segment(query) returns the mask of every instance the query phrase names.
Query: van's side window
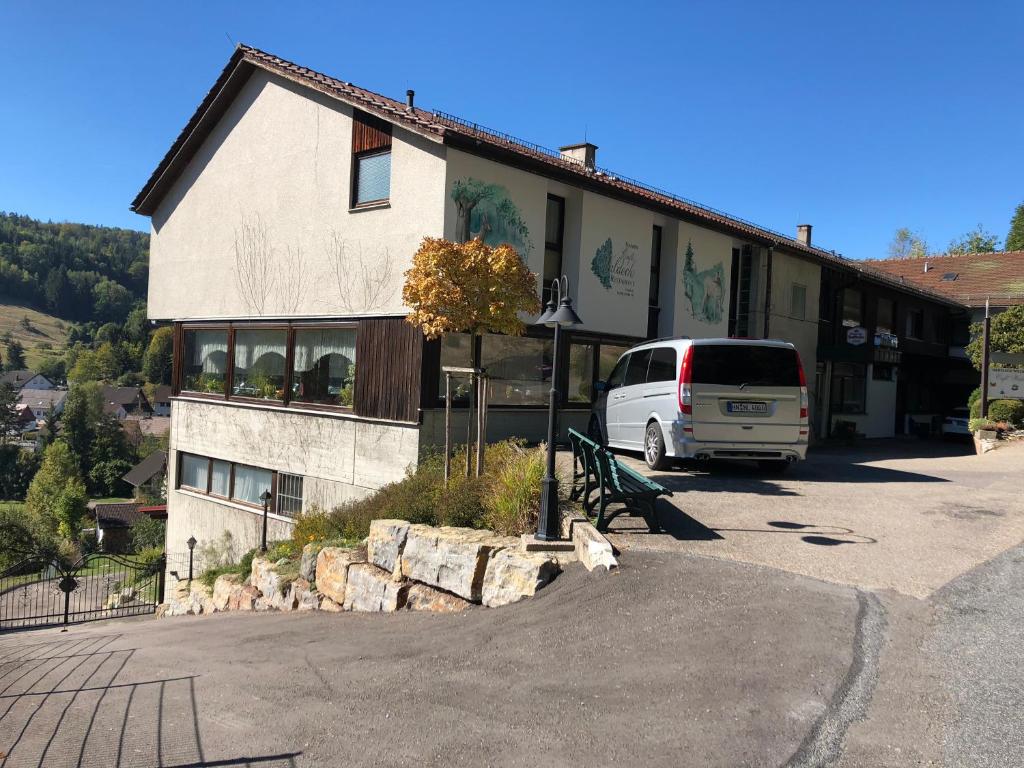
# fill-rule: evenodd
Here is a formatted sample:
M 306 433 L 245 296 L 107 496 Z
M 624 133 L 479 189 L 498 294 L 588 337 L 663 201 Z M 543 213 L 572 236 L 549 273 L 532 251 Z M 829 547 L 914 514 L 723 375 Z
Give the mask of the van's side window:
M 670 347 L 654 348 L 648 370 L 647 380 L 649 383 L 665 381 L 673 381 L 675 378 L 676 364 L 676 352 L 674 348 Z
M 651 358 L 652 350 L 642 350 L 644 351 L 635 352 L 630 355 L 630 364 L 626 372 L 624 386 L 631 386 L 645 383 L 649 363 Z
M 622 386 L 629 359 L 632 355 L 626 355 L 620 359 L 613 369 L 609 376 L 606 389 L 610 390 Z

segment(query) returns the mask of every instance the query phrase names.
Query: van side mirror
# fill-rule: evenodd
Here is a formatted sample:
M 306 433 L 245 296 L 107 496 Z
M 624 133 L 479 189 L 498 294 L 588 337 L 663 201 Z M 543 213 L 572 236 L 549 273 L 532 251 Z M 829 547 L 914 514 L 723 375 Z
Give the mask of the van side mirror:
M 608 385 L 606 381 L 599 381 L 601 380 L 595 382 L 594 389 L 596 393 L 602 393 L 608 391 Z

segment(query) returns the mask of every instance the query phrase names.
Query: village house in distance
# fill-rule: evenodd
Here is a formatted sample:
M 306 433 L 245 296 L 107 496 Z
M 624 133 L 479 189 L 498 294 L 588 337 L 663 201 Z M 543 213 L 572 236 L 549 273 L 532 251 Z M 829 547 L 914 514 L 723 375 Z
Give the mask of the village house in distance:
M 469 336 L 455 334 L 432 342 L 404 320 L 402 277 L 423 236 L 512 244 L 544 285 L 564 273 L 583 324 L 562 348 L 562 427 L 586 428 L 595 382 L 606 377 L 619 354 L 642 339 L 665 336 L 782 338 L 796 344 L 807 372 L 815 434 L 824 438 L 842 421 L 870 436 L 891 435 L 965 400 L 969 385 L 937 386 L 961 361 L 950 355 L 954 329 L 967 321 L 966 308 L 957 301 L 813 246 L 810 225 L 788 237 L 602 170 L 593 144 L 571 144 L 554 153 L 439 112 L 385 97 L 241 45 L 133 203 L 133 210 L 152 219 L 149 316 L 176 324 L 168 489 L 168 552 L 182 552 L 190 535 L 204 543 L 229 529 L 242 549 L 258 545 L 262 493 L 272 491 L 270 539 L 285 537 L 293 517 L 314 504 L 328 508 L 400 478 L 424 448 L 443 441 L 441 366 L 469 364 Z M 480 353 L 491 380 L 489 437 L 543 438 L 552 361 L 551 331 L 532 328 L 526 337 L 484 336 Z M 907 384 L 925 377 L 948 402 L 916 403 Z M 909 315 L 916 335 L 904 342 Z

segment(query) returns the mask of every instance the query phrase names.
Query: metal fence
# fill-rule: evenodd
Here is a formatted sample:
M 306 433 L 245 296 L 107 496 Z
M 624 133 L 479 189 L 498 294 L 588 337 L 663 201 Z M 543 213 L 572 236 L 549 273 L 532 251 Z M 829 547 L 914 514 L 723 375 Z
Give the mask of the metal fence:
M 101 619 L 153 613 L 163 598 L 165 566 L 164 558 L 152 560 L 133 555 L 97 554 L 88 555 L 71 565 L 55 562 L 25 561 L 0 573 L 0 632 L 13 629 L 75 623 Z

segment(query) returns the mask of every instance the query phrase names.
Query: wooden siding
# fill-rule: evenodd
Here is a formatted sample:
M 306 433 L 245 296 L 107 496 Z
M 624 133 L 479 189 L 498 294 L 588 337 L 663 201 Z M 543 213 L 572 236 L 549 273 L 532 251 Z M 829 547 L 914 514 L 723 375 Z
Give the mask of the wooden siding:
M 418 422 L 421 394 L 421 375 L 424 339 L 419 329 L 406 322 L 404 318 L 360 319 L 357 340 L 354 410 L 359 415 L 377 418 L 411 422 Z
M 392 147 L 391 124 L 355 109 L 353 113 L 352 138 L 352 152 L 356 154 L 362 152 Z

